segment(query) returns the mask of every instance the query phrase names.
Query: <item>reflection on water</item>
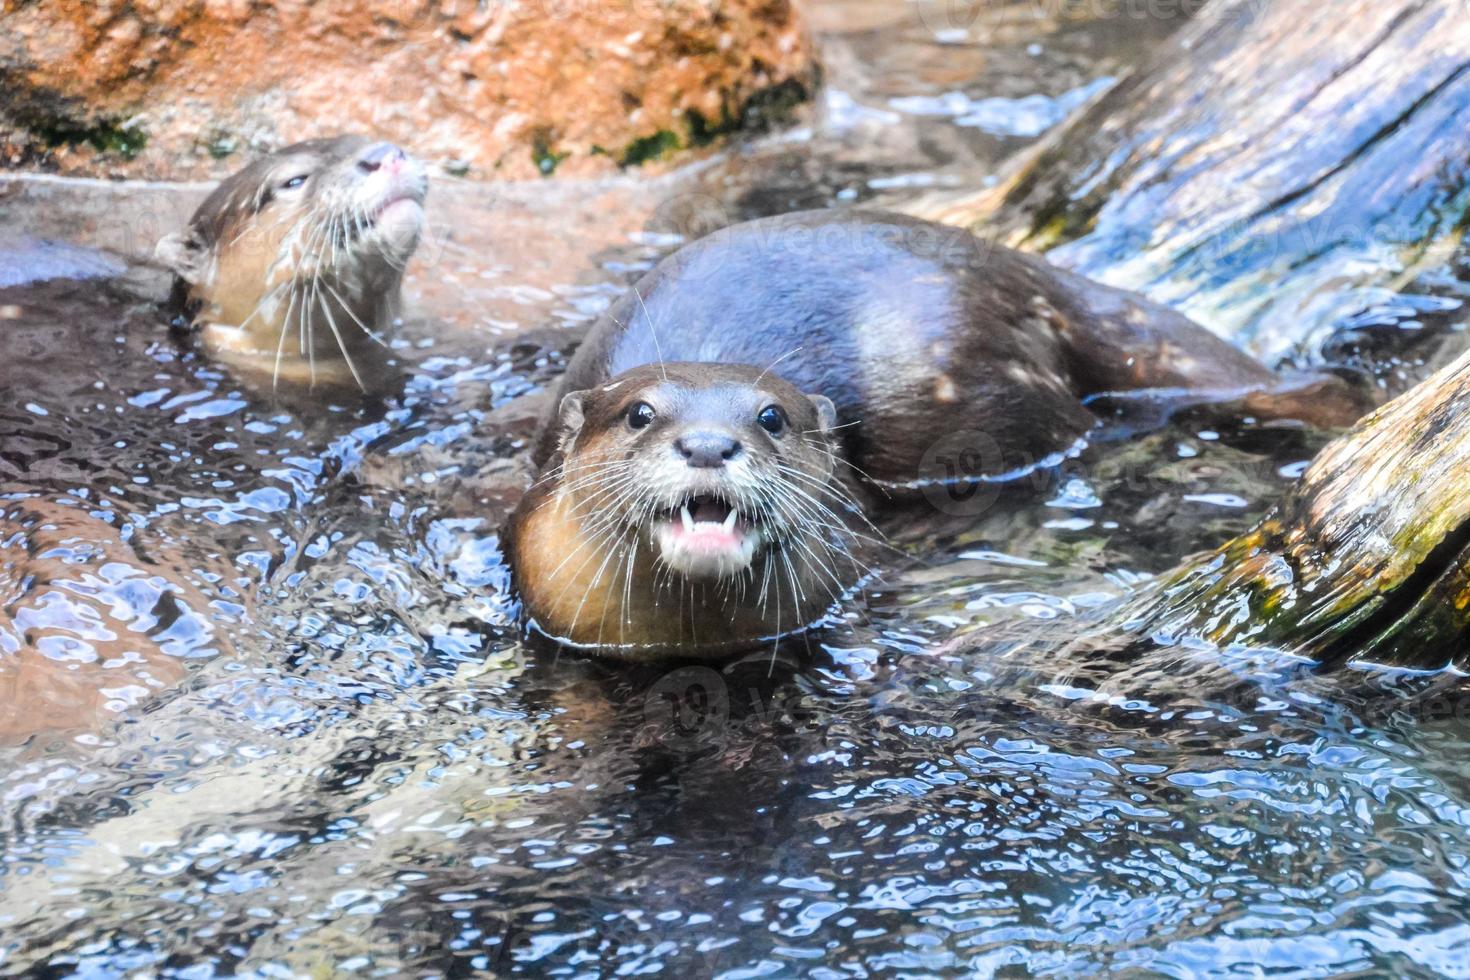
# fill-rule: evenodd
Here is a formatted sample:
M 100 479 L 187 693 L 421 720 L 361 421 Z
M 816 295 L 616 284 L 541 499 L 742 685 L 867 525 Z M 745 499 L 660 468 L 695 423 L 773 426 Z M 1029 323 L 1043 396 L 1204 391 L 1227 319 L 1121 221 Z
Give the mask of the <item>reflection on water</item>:
M 251 390 L 164 336 L 142 272 L 123 284 L 56 280 L 0 292 L 0 564 L 0 702 L 15 710 L 0 737 L 0 973 L 64 976 L 555 975 L 891 976 L 1084 972 L 1470 975 L 1470 735 L 1455 679 L 1378 674 L 1320 677 L 1272 651 L 1153 650 L 1144 660 L 1094 627 L 1098 609 L 1182 556 L 1246 527 L 1322 443 L 1310 432 L 1187 420 L 1135 439 L 1100 442 L 1059 472 L 895 526 L 885 574 L 846 607 L 839 627 L 724 668 L 615 669 L 519 641 L 495 532 L 524 475 L 517 462 L 531 419 L 513 400 L 553 379 L 577 332 L 631 277 L 704 226 L 786 207 L 844 201 L 994 163 L 1008 139 L 912 102 L 1063 97 L 1139 53 L 1121 26 L 1009 22 L 988 41 L 858 4 L 830 10 L 834 92 L 813 128 L 658 181 L 492 188 L 445 183 L 434 190 L 434 233 L 414 269 L 400 356 L 411 374 L 403 397 L 387 406 Z M 1456 335 L 1389 297 L 1340 340 L 1335 356 L 1409 383 Z M 87 200 L 187 214 L 187 193 L 30 185 L 20 205 L 128 257 L 127 222 L 87 216 Z M 1381 340 L 1409 316 L 1421 326 L 1415 348 Z M 1433 289 L 1448 297 L 1463 289 L 1452 267 Z M 1085 632 L 1087 650 L 1055 653 Z

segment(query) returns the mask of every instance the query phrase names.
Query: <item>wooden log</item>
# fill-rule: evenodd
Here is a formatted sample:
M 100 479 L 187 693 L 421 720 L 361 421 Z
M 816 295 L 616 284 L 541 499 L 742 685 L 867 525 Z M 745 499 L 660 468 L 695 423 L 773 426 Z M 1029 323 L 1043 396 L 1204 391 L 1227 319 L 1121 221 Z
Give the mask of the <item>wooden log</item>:
M 1059 265 L 1171 306 L 1268 360 L 1314 346 L 1330 333 L 1335 322 L 1370 305 L 1458 243 L 1470 194 L 1470 156 L 1464 152 L 1470 119 L 1470 21 L 1462 0 L 1348 0 L 1320 5 L 1291 0 L 1216 0 L 1168 42 L 1156 62 L 1122 81 L 1035 149 L 993 188 L 967 196 L 926 198 L 903 208 L 923 216 L 965 225 L 1014 246 L 1045 252 Z
M 1129 631 L 1151 634 L 1168 642 L 1193 636 L 1221 646 L 1239 643 L 1280 647 L 1331 665 L 1354 660 L 1431 669 L 1466 660 L 1466 640 L 1470 633 L 1470 357 L 1470 352 L 1374 413 L 1321 452 L 1286 498 L 1249 532 L 1170 573 L 1130 603 L 1115 621 L 1126 621 Z

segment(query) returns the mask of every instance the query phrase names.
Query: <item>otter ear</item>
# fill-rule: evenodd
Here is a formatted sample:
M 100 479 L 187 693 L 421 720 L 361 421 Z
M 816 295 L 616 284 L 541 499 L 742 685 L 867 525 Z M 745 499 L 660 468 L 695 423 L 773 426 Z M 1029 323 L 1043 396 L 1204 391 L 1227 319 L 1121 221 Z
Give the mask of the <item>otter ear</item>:
M 205 251 L 189 230 L 166 236 L 157 243 L 154 252 L 155 259 L 169 269 L 182 280 L 192 285 L 198 284 L 204 276 Z
M 815 409 L 819 422 L 820 430 L 824 435 L 829 433 L 837 426 L 837 413 L 833 402 L 825 396 L 817 394 L 810 394 L 806 395 Z
M 573 391 L 562 397 L 558 410 L 558 425 L 560 429 L 558 444 L 564 456 L 570 452 L 584 423 L 584 404 L 587 391 Z

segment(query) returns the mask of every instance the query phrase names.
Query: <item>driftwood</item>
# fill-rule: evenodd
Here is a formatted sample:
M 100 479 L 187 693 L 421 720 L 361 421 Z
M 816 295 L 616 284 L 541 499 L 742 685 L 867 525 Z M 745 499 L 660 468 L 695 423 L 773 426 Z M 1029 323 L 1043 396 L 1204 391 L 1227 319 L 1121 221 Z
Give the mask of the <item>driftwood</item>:
M 1191 635 L 1221 646 L 1239 643 L 1285 648 L 1330 665 L 1351 660 L 1435 669 L 1463 659 L 1470 630 L 1470 367 L 1469 353 L 1366 418 L 1322 451 L 1284 501 L 1249 532 L 1169 574 L 1126 609 L 1129 629 L 1173 640 Z
M 1055 263 L 1172 306 L 1268 360 L 1320 342 L 1340 320 L 1379 302 L 1418 270 L 1444 257 L 1460 238 L 1470 185 L 1470 23 L 1462 0 L 1350 0 L 1313 4 L 1292 0 L 1215 0 L 1168 42 L 1155 63 L 1125 79 L 1049 137 L 991 189 L 959 198 L 931 197 L 902 207 L 911 213 L 968 226 L 1010 245 L 1047 253 Z
M 1154 63 L 1122 81 L 1039 145 L 987 191 L 953 198 L 929 197 L 905 210 L 966 226 L 1014 246 L 1046 252 L 1055 263 L 1172 306 L 1267 359 L 1314 351 L 1347 318 L 1392 298 L 1416 273 L 1446 259 L 1460 243 L 1470 196 L 1470 25 L 1462 0 L 1347 0 L 1327 4 L 1218 0 L 1172 38 Z M 1433 668 L 1458 659 L 1470 628 L 1470 354 L 1369 416 L 1318 456 L 1298 486 L 1250 532 L 1171 573 L 1108 619 L 1158 638 L 1279 646 L 1330 664 L 1354 660 Z

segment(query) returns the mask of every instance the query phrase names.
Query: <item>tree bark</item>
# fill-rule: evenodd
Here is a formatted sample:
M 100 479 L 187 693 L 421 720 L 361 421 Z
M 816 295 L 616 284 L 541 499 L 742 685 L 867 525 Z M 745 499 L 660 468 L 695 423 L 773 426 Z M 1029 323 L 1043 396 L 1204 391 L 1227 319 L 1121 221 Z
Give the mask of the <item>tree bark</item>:
M 1170 642 L 1192 635 L 1221 646 L 1239 643 L 1281 647 L 1332 665 L 1354 660 L 1430 669 L 1464 661 L 1470 626 L 1470 357 L 1469 353 L 1374 413 L 1322 451 L 1286 499 L 1249 532 L 1170 573 L 1124 609 L 1129 630 L 1151 634 Z
M 1011 245 L 1044 252 L 1059 265 L 1168 304 L 1269 361 L 1321 342 L 1337 322 L 1384 298 L 1382 291 L 1443 256 L 1459 241 L 1470 190 L 1470 160 L 1464 135 L 1470 123 L 1470 21 L 1461 0 L 1356 0 L 1311 4 L 1295 0 L 1216 0 L 1169 42 L 1153 65 L 1123 80 L 1017 164 L 993 189 L 957 198 L 931 197 L 904 210 L 971 227 Z

